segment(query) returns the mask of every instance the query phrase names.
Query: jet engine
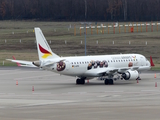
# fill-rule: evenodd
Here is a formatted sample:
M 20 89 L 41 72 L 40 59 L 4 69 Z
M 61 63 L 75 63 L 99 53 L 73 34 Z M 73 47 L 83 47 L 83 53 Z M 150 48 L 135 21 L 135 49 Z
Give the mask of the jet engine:
M 40 67 L 40 61 L 34 61 L 31 63 L 38 67 Z
M 137 70 L 131 71 L 133 70 L 127 70 L 126 72 L 122 74 L 122 77 L 126 80 L 136 80 L 138 78 L 139 74 Z

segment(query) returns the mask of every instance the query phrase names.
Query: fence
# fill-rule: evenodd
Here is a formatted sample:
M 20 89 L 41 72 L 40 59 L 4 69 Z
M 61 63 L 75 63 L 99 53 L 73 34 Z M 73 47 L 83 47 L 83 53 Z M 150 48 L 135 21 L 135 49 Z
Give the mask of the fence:
M 82 26 L 77 25 L 77 28 L 75 24 L 74 26 L 74 35 L 82 35 L 82 34 L 85 30 L 83 29 L 86 29 L 86 34 L 91 34 L 89 35 L 98 34 L 96 35 L 101 34 L 115 34 L 126 33 L 143 32 L 152 32 L 159 31 L 159 29 L 160 23 L 156 22 L 149 22 L 141 23 L 143 22 L 139 23 L 140 22 L 136 23 L 134 22 L 132 23 L 120 23 L 116 22 L 118 23 L 108 23 L 107 25 L 103 24 L 99 25 L 92 26 L 94 25 L 86 26 L 86 28 L 85 28 Z M 77 32 L 75 31 L 79 31 L 79 33 Z

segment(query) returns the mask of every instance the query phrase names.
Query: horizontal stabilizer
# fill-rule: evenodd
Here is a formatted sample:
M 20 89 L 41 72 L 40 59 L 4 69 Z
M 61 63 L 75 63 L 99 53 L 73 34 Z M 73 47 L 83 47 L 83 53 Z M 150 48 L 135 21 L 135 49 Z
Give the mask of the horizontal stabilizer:
M 17 60 L 7 59 L 5 60 L 13 62 L 18 63 L 19 63 L 20 66 L 27 67 L 35 67 L 37 66 L 33 65 L 34 64 L 30 61 Z M 22 66 L 22 64 L 23 64 L 23 65 Z

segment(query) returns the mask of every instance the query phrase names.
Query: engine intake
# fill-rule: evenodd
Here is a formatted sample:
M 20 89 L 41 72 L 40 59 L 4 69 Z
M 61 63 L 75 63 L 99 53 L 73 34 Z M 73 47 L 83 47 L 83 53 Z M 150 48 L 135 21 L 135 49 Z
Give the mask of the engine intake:
M 133 71 L 130 70 L 126 71 L 126 72 L 122 74 L 122 77 L 126 80 L 136 80 L 138 78 L 139 74 L 137 70 L 135 70 Z

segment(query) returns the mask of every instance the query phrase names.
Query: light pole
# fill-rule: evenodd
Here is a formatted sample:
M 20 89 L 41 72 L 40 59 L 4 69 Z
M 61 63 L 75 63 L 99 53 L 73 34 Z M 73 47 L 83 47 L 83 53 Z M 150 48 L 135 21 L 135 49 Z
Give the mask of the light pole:
M 86 24 L 89 24 L 87 22 L 82 23 L 80 24 L 84 24 L 85 28 L 84 26 L 85 32 L 84 31 L 85 36 L 85 57 L 86 55 Z M 87 2 L 88 1 L 84 0 L 85 4 L 85 21 L 86 21 L 87 13 Z
M 88 22 L 81 22 L 82 25 L 84 25 L 85 33 L 84 31 L 85 41 L 85 57 L 87 55 L 86 52 L 86 25 L 90 25 L 92 23 Z

